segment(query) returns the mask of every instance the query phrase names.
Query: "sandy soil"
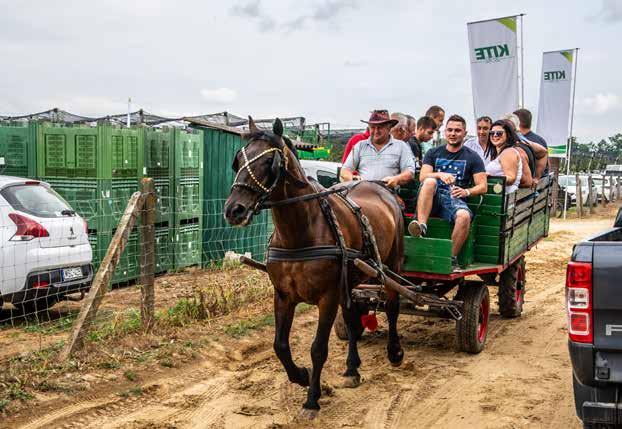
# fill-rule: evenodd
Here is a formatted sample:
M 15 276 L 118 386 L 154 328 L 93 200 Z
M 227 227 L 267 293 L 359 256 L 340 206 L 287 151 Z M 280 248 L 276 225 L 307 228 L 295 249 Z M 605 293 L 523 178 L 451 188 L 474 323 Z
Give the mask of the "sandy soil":
M 290 384 L 272 349 L 273 328 L 262 329 L 238 340 L 228 337 L 212 339 L 199 358 L 180 368 L 161 368 L 140 376 L 141 394 L 120 397 L 113 386 L 88 390 L 70 400 L 65 399 L 56 407 L 49 403 L 26 417 L 0 423 L 0 427 L 44 428 L 233 428 L 315 427 L 412 428 L 453 427 L 502 428 L 533 427 L 569 428 L 581 426 L 575 416 L 571 382 L 571 369 L 567 353 L 563 288 L 566 263 L 574 242 L 611 225 L 614 212 L 608 211 L 607 215 L 584 220 L 553 221 L 549 237 L 527 255 L 527 292 L 524 316 L 511 320 L 500 319 L 494 308 L 486 349 L 477 356 L 453 351 L 454 322 L 402 315 L 398 324 L 406 357 L 400 368 L 391 367 L 385 357 L 386 325 L 382 316 L 379 331 L 365 334 L 360 344 L 363 383 L 356 389 L 341 388 L 341 372 L 345 369 L 346 344 L 333 337 L 330 344 L 330 355 L 323 374 L 323 393 L 320 416 L 313 422 L 298 421 L 296 416 L 305 398 L 305 388 Z M 309 311 L 297 317 L 292 333 L 292 347 L 295 360 L 306 367 L 310 364 L 309 348 L 315 332 L 316 312 Z

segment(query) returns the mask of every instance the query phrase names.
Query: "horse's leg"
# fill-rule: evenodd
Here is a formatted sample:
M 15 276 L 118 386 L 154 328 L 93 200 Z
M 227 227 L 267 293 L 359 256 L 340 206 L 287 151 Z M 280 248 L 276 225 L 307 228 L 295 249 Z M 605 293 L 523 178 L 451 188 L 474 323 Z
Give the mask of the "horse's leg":
M 397 321 L 399 313 L 399 295 L 392 291 L 387 290 L 386 312 L 389 325 L 389 331 L 387 349 L 388 358 L 391 364 L 398 367 L 402 362 L 404 354 L 403 350 L 400 344 L 399 336 L 397 330 Z
M 332 293 L 328 293 L 321 297 L 318 304 L 319 310 L 319 319 L 316 334 L 311 349 L 311 355 L 313 366 L 311 381 L 307 396 L 307 400 L 303 406 L 302 415 L 308 418 L 312 418 L 316 416 L 317 412 L 320 408 L 318 401 L 321 395 L 321 389 L 320 382 L 321 372 L 328 356 L 328 345 L 331 329 L 337 312 L 338 302 L 338 294 Z
M 348 353 L 346 362 L 347 368 L 343 376 L 347 379 L 343 382 L 345 387 L 357 387 L 360 383 L 360 375 L 357 369 L 361 366 L 361 361 L 359 356 L 357 344 L 359 335 L 361 322 L 360 317 L 360 313 L 357 308 L 356 304 L 352 301 L 350 309 L 347 309 L 345 305 L 342 305 L 342 311 L 348 334 Z
M 282 296 L 277 290 L 274 294 L 275 320 L 275 334 L 274 349 L 277 356 L 286 370 L 289 380 L 302 386 L 309 386 L 309 373 L 307 369 L 296 366 L 292 359 L 289 341 L 290 330 L 292 325 L 296 303 L 291 300 L 286 295 Z

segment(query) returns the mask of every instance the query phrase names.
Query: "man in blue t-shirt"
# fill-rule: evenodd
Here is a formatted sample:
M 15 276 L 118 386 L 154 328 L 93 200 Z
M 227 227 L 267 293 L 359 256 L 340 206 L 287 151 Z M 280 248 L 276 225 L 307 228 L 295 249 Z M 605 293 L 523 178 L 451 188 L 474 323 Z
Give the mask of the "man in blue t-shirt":
M 519 109 L 513 112 L 519 119 L 519 126 L 517 131 L 528 141 L 538 143 L 546 149 L 548 149 L 548 145 L 544 138 L 535 133 L 531 131 L 532 119 L 532 115 L 530 111 L 526 109 Z M 544 177 L 548 175 L 549 171 L 548 158 L 547 158 L 545 166 L 544 170 L 541 176 Z
M 452 267 L 458 270 L 457 257 L 468 235 L 473 214 L 466 204 L 466 198 L 472 195 L 483 195 L 487 189 L 487 180 L 484 163 L 477 153 L 463 145 L 463 141 L 466 134 L 466 122 L 460 115 L 452 115 L 447 122 L 444 133 L 447 144 L 433 149 L 427 152 L 424 158 L 420 176 L 421 185 L 417 205 L 417 220 L 412 221 L 408 228 L 411 235 L 416 236 L 425 236 L 427 231 L 427 220 L 432 213 L 454 224 L 452 235 Z

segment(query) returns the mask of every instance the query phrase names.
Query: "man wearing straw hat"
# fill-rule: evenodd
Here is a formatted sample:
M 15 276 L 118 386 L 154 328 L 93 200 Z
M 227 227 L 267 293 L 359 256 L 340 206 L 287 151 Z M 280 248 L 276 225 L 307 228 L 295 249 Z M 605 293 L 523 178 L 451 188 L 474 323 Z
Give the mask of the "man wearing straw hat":
M 415 170 L 415 162 L 411 149 L 404 141 L 395 139 L 391 136 L 391 129 L 398 121 L 390 118 L 388 110 L 373 110 L 368 121 L 361 121 L 368 124 L 370 134 L 369 138 L 358 143 L 348 156 L 341 170 L 340 176 L 342 181 L 349 181 L 354 180 L 353 171 L 358 171 L 360 178 L 364 180 L 381 180 L 391 187 L 409 182 L 414 178 Z

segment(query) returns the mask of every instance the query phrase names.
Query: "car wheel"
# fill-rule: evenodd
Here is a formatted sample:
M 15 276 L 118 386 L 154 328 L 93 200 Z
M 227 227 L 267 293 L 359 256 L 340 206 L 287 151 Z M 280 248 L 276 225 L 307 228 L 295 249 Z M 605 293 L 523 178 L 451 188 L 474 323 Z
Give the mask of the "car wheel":
M 16 304 L 13 304 L 23 316 L 34 316 L 38 318 L 42 313 L 46 311 L 58 301 L 58 297 L 54 296 L 50 296 L 46 297 L 38 298 Z

